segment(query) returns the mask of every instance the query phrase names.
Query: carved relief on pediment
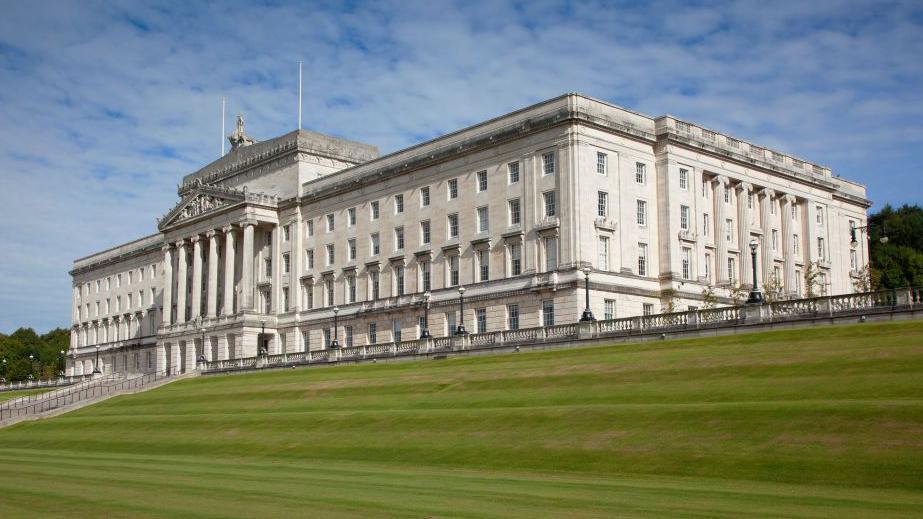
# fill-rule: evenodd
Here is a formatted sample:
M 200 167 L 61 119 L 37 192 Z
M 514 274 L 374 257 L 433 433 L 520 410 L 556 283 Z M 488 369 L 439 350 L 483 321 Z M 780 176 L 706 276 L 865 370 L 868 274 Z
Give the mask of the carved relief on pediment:
M 174 221 L 180 221 L 200 215 L 210 211 L 227 205 L 228 201 L 224 199 L 215 196 L 204 194 L 198 194 L 185 204 Z

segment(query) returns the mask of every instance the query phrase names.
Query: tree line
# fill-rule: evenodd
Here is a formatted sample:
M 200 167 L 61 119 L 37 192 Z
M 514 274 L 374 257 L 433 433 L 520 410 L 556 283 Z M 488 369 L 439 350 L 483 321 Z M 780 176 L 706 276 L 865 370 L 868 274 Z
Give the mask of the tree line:
M 70 338 L 68 330 L 61 328 L 54 329 L 40 336 L 32 328 L 20 328 L 10 335 L 0 334 L 0 376 L 7 381 L 22 381 L 32 379 L 42 379 L 55 378 L 63 372 L 65 365 L 64 355 L 68 351 Z

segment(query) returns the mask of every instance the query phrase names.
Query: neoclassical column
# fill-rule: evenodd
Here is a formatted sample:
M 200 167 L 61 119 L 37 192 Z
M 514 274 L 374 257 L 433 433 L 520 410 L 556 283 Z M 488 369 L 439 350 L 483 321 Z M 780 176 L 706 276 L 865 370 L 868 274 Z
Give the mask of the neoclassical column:
M 796 198 L 793 195 L 787 194 L 781 197 L 781 211 L 780 218 L 782 226 L 782 242 L 784 263 L 783 280 L 783 288 L 788 293 L 793 292 L 795 287 L 795 270 L 793 248 L 793 242 L 794 222 L 792 218 L 792 208 Z
M 277 314 L 283 311 L 281 303 L 281 240 L 280 225 L 273 225 L 271 232 L 272 239 L 269 252 L 271 260 L 271 267 L 270 304 L 271 312 Z
M 738 261 L 739 277 L 742 285 L 747 285 L 752 286 L 753 282 L 752 275 L 752 266 L 750 260 L 750 254 L 749 245 L 750 237 L 751 217 L 752 211 L 748 205 L 749 197 L 752 192 L 752 184 L 745 182 L 741 182 L 736 187 L 737 192 L 738 214 L 738 237 L 740 256 L 740 261 Z
M 726 176 L 721 175 L 713 178 L 714 194 L 713 198 L 715 209 L 715 226 L 717 231 L 715 238 L 716 253 L 715 266 L 715 273 L 718 284 L 726 284 L 729 282 L 727 269 L 728 245 L 726 238 L 727 229 L 726 224 L 726 211 L 725 192 L 727 188 L 728 180 Z
M 191 304 L 190 320 L 193 320 L 200 316 L 201 312 L 202 278 L 202 241 L 198 235 L 190 237 L 193 244 L 193 253 L 192 263 L 193 267 L 192 274 L 192 281 Z
M 222 229 L 225 235 L 225 258 L 224 281 L 223 315 L 230 315 L 234 313 L 234 301 L 235 295 L 234 291 L 235 269 L 235 258 L 236 254 L 234 234 L 234 228 L 231 226 L 227 226 Z
M 761 229 L 762 233 L 761 254 L 761 267 L 760 271 L 764 287 L 769 281 L 772 273 L 773 259 L 773 252 L 771 248 L 772 216 L 772 205 L 776 202 L 773 200 L 776 195 L 772 189 L 766 188 L 761 191 Z
M 218 275 L 218 240 L 216 231 L 211 230 L 206 233 L 209 243 L 209 251 L 207 269 L 208 282 L 207 289 L 207 299 L 206 303 L 207 311 L 207 317 L 212 318 L 216 317 L 217 313 L 217 297 Z
M 163 279 L 162 302 L 163 311 L 162 314 L 162 321 L 163 325 L 170 325 L 172 317 L 172 307 L 173 267 L 171 246 L 168 244 L 161 248 L 164 254 L 163 269 Z
M 180 342 L 178 341 L 171 344 L 171 374 L 175 375 L 182 372 L 182 359 L 181 355 Z
M 241 279 L 241 295 L 238 307 L 243 310 L 253 310 L 253 277 L 254 243 L 255 221 L 252 220 L 241 223 L 243 230 L 242 272 Z
M 177 285 L 176 308 L 176 314 L 175 323 L 181 323 L 186 322 L 187 318 L 186 313 L 186 301 L 187 291 L 186 287 L 187 277 L 187 258 L 185 241 L 181 240 L 176 243 L 177 253 L 178 257 L 177 262 Z
M 156 350 L 155 371 L 161 373 L 165 372 L 167 368 L 167 364 L 166 349 L 165 343 L 158 343 L 156 346 Z

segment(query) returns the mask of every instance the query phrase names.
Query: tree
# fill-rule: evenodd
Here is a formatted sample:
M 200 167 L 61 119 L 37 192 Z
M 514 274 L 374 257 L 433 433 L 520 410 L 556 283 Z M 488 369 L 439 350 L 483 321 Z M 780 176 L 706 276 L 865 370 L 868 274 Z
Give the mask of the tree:
M 923 209 L 918 205 L 905 205 L 897 209 L 887 205 L 877 213 L 870 216 L 868 234 L 871 269 L 870 280 L 879 280 L 881 288 L 889 289 L 912 286 L 916 287 L 923 286 Z M 880 238 L 887 235 L 887 243 L 881 243 Z M 859 234 L 856 239 L 863 239 Z
M 709 285 L 709 286 L 703 289 L 701 294 L 703 302 L 703 309 L 710 309 L 715 307 L 718 301 L 718 299 L 714 292 L 713 287 Z
M 69 334 L 67 330 L 58 328 L 40 336 L 31 328 L 21 328 L 9 335 L 0 334 L 0 376 L 10 381 L 19 381 L 28 379 L 30 374 L 34 379 L 45 378 L 53 378 L 64 370 L 64 358 L 60 351 L 67 351 L 69 347 Z M 30 355 L 34 357 L 30 360 Z M 4 358 L 7 362 L 3 363 Z
M 772 273 L 769 278 L 769 280 L 763 286 L 765 293 L 764 298 L 767 303 L 772 303 L 780 299 L 782 295 L 782 282 L 776 274 Z
M 804 276 L 805 294 L 807 298 L 817 297 L 816 289 L 818 288 L 820 279 L 820 261 L 815 261 L 813 262 L 809 262 L 805 265 Z

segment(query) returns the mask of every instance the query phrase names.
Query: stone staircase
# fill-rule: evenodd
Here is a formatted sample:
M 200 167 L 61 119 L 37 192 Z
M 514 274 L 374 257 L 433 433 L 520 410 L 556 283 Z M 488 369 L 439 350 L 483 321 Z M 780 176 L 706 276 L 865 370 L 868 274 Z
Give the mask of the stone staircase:
M 39 394 L 26 396 L 0 403 L 0 428 L 24 421 L 50 417 L 83 407 L 115 396 L 146 391 L 191 375 L 170 375 L 164 372 L 142 374 L 116 374 L 101 376 L 64 388 Z

